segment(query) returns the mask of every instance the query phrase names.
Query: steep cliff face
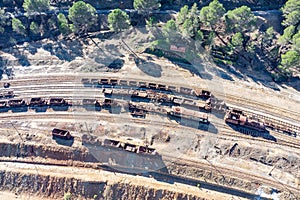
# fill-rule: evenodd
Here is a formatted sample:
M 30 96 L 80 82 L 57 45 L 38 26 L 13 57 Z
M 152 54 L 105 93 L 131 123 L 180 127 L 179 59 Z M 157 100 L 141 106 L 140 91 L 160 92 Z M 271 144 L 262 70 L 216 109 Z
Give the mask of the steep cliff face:
M 129 183 L 112 183 L 105 181 L 87 181 L 79 179 L 61 177 L 38 175 L 40 174 L 27 174 L 16 172 L 0 171 L 0 190 L 12 191 L 17 194 L 32 194 L 42 197 L 40 198 L 62 199 L 65 193 L 70 193 L 73 199 L 107 199 L 134 200 L 141 199 L 145 200 L 164 199 L 175 199 L 204 200 L 207 199 L 190 194 L 186 194 L 179 192 L 156 188 L 143 186 L 144 185 L 137 185 Z

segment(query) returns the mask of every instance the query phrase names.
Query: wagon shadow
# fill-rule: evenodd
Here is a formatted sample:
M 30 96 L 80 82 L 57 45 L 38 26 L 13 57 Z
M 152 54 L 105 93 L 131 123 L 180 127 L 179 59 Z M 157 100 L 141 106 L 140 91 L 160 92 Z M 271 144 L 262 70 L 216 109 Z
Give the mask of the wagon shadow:
M 74 141 L 74 137 L 73 137 L 69 140 L 67 140 L 55 137 L 52 137 L 52 138 L 57 144 L 71 147 L 73 145 Z

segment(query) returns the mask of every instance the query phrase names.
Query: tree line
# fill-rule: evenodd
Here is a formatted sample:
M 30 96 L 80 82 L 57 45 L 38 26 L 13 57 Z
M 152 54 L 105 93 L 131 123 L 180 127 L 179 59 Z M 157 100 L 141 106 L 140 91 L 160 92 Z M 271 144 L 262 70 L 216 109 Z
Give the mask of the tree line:
M 181 8 L 176 18 L 168 21 L 163 25 L 164 42 L 169 43 L 177 39 L 191 39 L 199 43 L 210 52 L 218 63 L 229 65 L 237 65 L 241 62 L 253 68 L 257 67 L 255 61 L 259 60 L 263 60 L 262 66 L 271 73 L 275 80 L 283 80 L 292 76 L 300 71 L 299 63 L 300 49 L 300 0 L 288 0 L 281 10 L 284 18 L 282 24 L 285 28 L 281 36 L 271 26 L 265 30 L 259 30 L 257 26 L 257 19 L 249 7 L 243 6 L 230 10 L 226 10 L 222 4 L 217 0 L 213 0 L 210 4 L 199 9 L 196 3 L 190 7 L 186 5 Z M 28 31 L 32 34 L 43 34 L 43 26 L 48 26 L 59 30 L 61 34 L 67 35 L 71 33 L 82 34 L 92 30 L 98 22 L 98 17 L 96 9 L 89 4 L 82 1 L 75 2 L 68 10 L 68 14 L 64 13 L 60 13 L 56 16 L 51 17 L 45 21 L 42 14 L 51 11 L 49 0 L 24 0 L 23 7 L 27 16 L 31 22 L 27 29 L 20 19 L 14 18 L 12 20 L 5 14 L 3 9 L 0 9 L 0 33 L 4 33 L 5 27 L 10 25 L 16 33 L 24 36 L 28 35 Z M 147 26 L 148 27 L 154 26 L 157 20 L 151 16 L 151 11 L 161 8 L 160 0 L 134 0 L 133 5 L 136 10 L 145 17 Z M 110 30 L 118 32 L 130 28 L 131 26 L 130 18 L 127 13 L 119 9 L 114 9 L 108 16 L 108 23 Z M 41 19 L 39 23 L 34 19 L 41 14 Z
M 299 75 L 300 71 L 300 0 L 288 0 L 281 9 L 284 19 L 281 24 L 285 27 L 282 35 L 276 32 L 272 26 L 265 29 L 259 29 L 257 22 L 257 18 L 248 6 L 243 6 L 230 10 L 226 11 L 222 4 L 217 0 L 213 0 L 210 4 L 199 9 L 196 3 L 191 7 L 183 6 L 180 10 L 176 18 L 168 21 L 163 28 L 165 36 L 165 42 L 175 41 L 172 35 L 175 32 L 180 33 L 180 39 L 188 38 L 201 43 L 202 47 L 209 51 L 216 61 L 221 64 L 230 65 L 236 65 L 242 67 L 249 67 L 256 70 L 264 70 L 269 72 L 275 81 L 286 80 L 295 75 Z M 242 62 L 244 66 L 240 66 Z

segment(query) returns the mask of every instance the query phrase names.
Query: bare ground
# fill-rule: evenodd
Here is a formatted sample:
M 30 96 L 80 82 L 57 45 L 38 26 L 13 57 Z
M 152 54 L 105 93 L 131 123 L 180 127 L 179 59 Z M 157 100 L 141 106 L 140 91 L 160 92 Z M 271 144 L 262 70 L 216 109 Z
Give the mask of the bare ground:
M 222 69 L 215 70 L 215 66 L 203 58 L 203 66 L 196 66 L 204 75 L 202 79 L 177 65 L 165 59 L 160 59 L 151 55 L 137 54 L 148 62 L 144 65 L 136 66 L 134 62 L 129 60 L 128 51 L 119 38 L 102 41 L 95 38 L 98 48 L 91 40 L 81 41 L 46 41 L 22 45 L 20 52 L 12 49 L 7 49 L 1 52 L 1 57 L 10 60 L 9 65 L 13 66 L 16 78 L 30 77 L 63 73 L 77 75 L 79 81 L 84 77 L 99 77 L 103 75 L 110 75 L 128 79 L 133 78 L 165 82 L 180 85 L 186 85 L 194 88 L 199 87 L 209 89 L 218 96 L 224 97 L 228 94 L 249 99 L 275 108 L 279 107 L 294 112 L 293 117 L 288 113 L 283 113 L 274 109 L 273 113 L 282 114 L 299 124 L 300 110 L 299 106 L 300 98 L 299 91 L 287 86 L 281 86 L 274 83 L 267 85 L 249 78 L 241 78 L 231 72 L 227 77 L 223 75 L 227 72 Z M 186 132 L 182 130 L 151 126 L 150 122 L 146 129 L 149 137 L 162 131 L 171 133 L 171 143 L 155 142 L 156 147 L 160 152 L 164 150 L 194 159 L 198 162 L 202 160 L 204 156 L 208 154 L 208 160 L 215 166 L 225 166 L 243 170 L 269 178 L 267 174 L 275 166 L 272 172 L 275 181 L 281 181 L 288 185 L 299 188 L 296 180 L 299 175 L 299 150 L 274 147 L 273 144 L 255 143 L 243 139 L 237 140 L 221 139 L 198 130 Z M 118 117 L 99 122 L 96 117 L 86 121 L 88 125 L 80 121 L 80 113 L 85 111 L 79 110 L 74 112 L 74 119 L 35 119 L 30 121 L 15 121 L 15 125 L 22 130 L 23 137 L 32 138 L 28 145 L 47 144 L 44 150 L 37 148 L 41 159 L 46 155 L 50 160 L 52 155 L 56 160 L 73 159 L 72 152 L 82 148 L 80 141 L 76 140 L 71 149 L 60 145 L 50 139 L 49 129 L 57 126 L 71 130 L 80 138 L 87 129 L 91 129 L 92 134 L 102 139 L 106 137 L 124 137 L 141 138 L 139 131 L 143 127 L 127 120 L 122 123 L 118 122 Z M 111 197 L 125 194 L 129 197 L 137 197 L 142 199 L 152 195 L 157 191 L 150 189 L 157 184 L 165 184 L 158 182 L 152 182 L 143 178 L 141 183 L 145 187 L 141 189 L 146 196 L 135 196 L 135 190 L 137 186 L 127 187 L 123 183 L 115 182 L 103 185 L 106 196 Z M 175 165 L 171 163 L 167 165 L 171 173 L 193 177 L 222 184 L 222 176 L 216 172 L 213 176 L 211 171 L 200 170 L 192 166 Z M 179 190 L 177 185 L 166 184 L 165 192 L 171 198 L 184 197 L 179 195 L 189 195 L 210 199 L 227 199 L 226 195 L 208 191 L 200 192 L 198 188 L 183 186 L 188 188 Z M 2 152 L 2 158 L 13 157 L 17 156 L 18 152 L 8 151 L 21 140 L 6 120 L 1 125 L 1 137 L 4 143 L 12 142 L 16 144 L 9 145 Z M 57 196 L 52 191 L 45 195 L 37 188 L 31 193 L 44 197 L 61 198 L 64 192 L 68 191 L 68 184 L 83 183 L 83 180 L 95 181 L 93 173 L 80 177 L 73 177 L 74 174 L 68 174 L 69 178 L 74 178 L 75 182 L 62 182 L 67 185 L 54 186 L 59 188 Z M 36 175 L 27 177 L 32 178 L 37 175 L 33 167 L 26 168 L 18 167 L 9 169 L 10 163 L 2 163 L 2 168 L 5 178 L 15 176 L 16 180 L 28 173 Z M 127 36 L 132 41 L 126 40 L 131 48 L 137 52 L 142 51 L 149 38 L 142 36 L 136 30 L 135 37 Z M 8 191 L 18 191 L 17 196 L 22 199 L 26 198 L 25 189 L 27 185 L 20 185 L 8 179 L 7 182 L 13 185 L 1 189 Z M 253 192 L 259 192 L 264 186 L 255 186 L 240 180 L 233 179 L 231 184 Z M 110 72 L 109 65 L 116 59 L 123 59 L 125 63 L 118 73 Z M 51 177 L 56 184 L 61 176 L 69 171 L 69 168 L 60 168 L 60 173 L 52 173 Z M 123 176 L 135 183 L 139 183 L 141 177 L 134 177 L 118 174 L 118 179 Z M 23 66 L 20 57 L 28 61 L 31 66 Z M 156 116 L 150 116 L 149 121 L 164 120 Z M 115 175 L 110 174 L 104 179 L 99 179 L 104 182 Z M 78 169 L 81 174 L 85 174 L 84 169 Z M 289 199 L 283 191 L 282 198 Z M 84 196 L 79 190 L 75 195 Z M 15 195 L 5 192 L 0 195 Z M 54 155 L 63 154 L 60 159 Z M 144 181 L 149 181 L 149 185 L 145 186 Z M 45 173 L 42 165 L 41 174 Z M 124 193 L 114 192 L 118 189 Z M 29 134 L 30 130 L 36 134 Z M 96 173 L 110 173 L 101 171 Z M 178 192 L 174 192 L 175 185 Z M 47 148 L 53 152 L 47 152 Z

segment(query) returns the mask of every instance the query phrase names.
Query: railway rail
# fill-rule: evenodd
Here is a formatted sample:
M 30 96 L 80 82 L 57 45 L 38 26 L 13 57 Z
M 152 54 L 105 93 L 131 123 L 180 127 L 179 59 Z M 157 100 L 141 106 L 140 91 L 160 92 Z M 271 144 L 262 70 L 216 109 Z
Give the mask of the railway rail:
M 147 120 L 142 118 L 130 118 L 130 119 L 126 116 L 120 116 L 119 114 L 106 114 L 102 112 L 97 112 L 92 115 L 88 112 L 83 114 L 83 113 L 76 112 L 76 117 L 73 112 L 65 111 L 54 111 L 56 112 L 36 113 L 31 112 L 23 113 L 24 112 L 18 113 L 19 112 L 5 114 L 3 113 L 0 114 L 0 120 L 21 120 L 26 121 L 26 119 L 45 119 L 49 118 L 55 119 L 59 118 L 66 119 L 74 119 L 95 120 L 95 119 L 99 120 L 110 121 L 109 119 L 114 120 L 110 122 L 113 122 L 117 119 L 124 121 L 128 120 L 137 124 L 143 125 L 147 124 Z M 300 149 L 300 146 L 296 139 L 291 139 L 288 137 L 282 137 L 282 135 L 277 135 L 277 142 L 268 141 L 262 138 L 253 138 L 252 136 L 239 133 L 235 131 L 225 124 L 217 122 L 218 121 L 213 121 L 213 124 L 217 127 L 219 131 L 216 137 L 219 137 L 225 139 L 231 138 L 236 140 L 245 139 L 253 141 L 258 141 L 264 144 L 264 146 L 268 144 L 272 144 L 274 146 L 283 147 L 285 146 L 297 149 Z M 163 122 L 151 119 L 151 125 L 159 127 L 165 126 L 165 127 L 178 129 L 176 128 L 180 128 L 189 131 L 194 132 L 195 128 L 173 122 Z M 155 110 L 155 112 L 151 112 L 154 114 L 167 115 L 166 111 L 162 109 L 158 110 Z M 113 119 L 109 116 L 114 115 Z M 121 102 L 126 102 L 125 100 Z
M 18 86 L 23 86 L 27 84 L 30 85 L 35 85 L 32 83 L 41 83 L 38 85 L 42 85 L 45 83 L 50 84 L 48 83 L 53 83 L 57 84 L 58 80 L 60 82 L 64 82 L 68 83 L 69 81 L 73 82 L 77 80 L 77 81 L 82 81 L 82 79 L 81 80 L 77 77 L 72 75 L 63 76 L 57 75 L 50 75 L 46 77 L 43 76 L 39 76 L 37 80 L 37 78 L 28 78 L 16 80 L 12 80 L 12 85 Z M 227 100 L 225 101 L 231 101 L 231 99 L 236 103 L 247 102 L 248 105 L 260 105 L 261 110 L 268 111 L 264 109 L 267 107 L 273 111 L 274 111 L 274 107 L 255 101 L 250 100 L 243 98 L 227 94 L 223 94 L 215 92 L 214 93 L 219 97 L 225 99 Z M 299 112 L 291 111 L 287 109 L 275 108 L 280 111 L 282 116 L 286 113 L 288 113 L 290 119 L 290 116 L 297 115 L 299 116 L 300 114 Z M 83 78 L 83 79 L 87 79 L 91 82 L 87 85 L 93 86 L 92 85 L 97 83 L 102 79 L 96 78 Z M 129 79 L 138 83 L 141 82 L 146 82 L 140 79 Z M 116 79 L 120 82 L 125 79 L 115 78 L 111 79 Z M 112 78 L 110 76 L 103 75 L 103 77 L 107 77 L 107 79 L 108 79 Z M 177 86 L 173 86 L 175 90 L 177 90 Z M 130 81 L 125 80 L 128 85 Z M 166 82 L 165 85 L 169 85 Z M 188 89 L 188 86 L 184 87 Z M 298 119 L 297 117 L 293 119 Z M 43 80 L 45 81 L 41 81 L 41 79 Z
M 300 127 L 293 125 L 290 123 L 284 122 L 281 120 L 275 120 L 269 117 L 267 121 L 266 120 L 266 116 L 264 115 L 259 115 L 255 114 L 257 115 L 253 115 L 261 121 L 266 121 L 267 125 L 271 126 L 272 130 L 280 131 L 284 133 L 288 132 L 288 134 L 295 136 L 297 135 L 300 129 Z M 66 84 L 69 86 L 63 85 L 51 85 L 47 87 L 48 88 L 43 91 L 43 93 L 48 93 L 49 95 L 53 94 L 53 91 L 55 91 L 62 94 L 67 93 L 74 95 L 75 96 L 73 97 L 78 99 L 85 96 L 82 96 L 78 97 L 77 94 L 71 93 L 74 91 L 74 87 L 75 88 L 81 91 L 85 91 L 80 89 L 85 88 L 81 86 L 75 86 L 74 83 L 69 83 L 71 84 Z M 121 84 L 122 80 L 123 81 L 123 85 L 126 85 L 131 83 L 129 82 L 131 81 L 126 81 L 126 84 L 125 83 L 125 80 L 121 79 L 121 80 L 115 79 L 94 79 L 93 82 L 95 82 L 99 87 L 99 82 L 102 87 L 101 88 L 105 87 L 104 86 L 103 84 L 108 84 L 108 83 L 115 88 L 117 84 Z M 148 87 L 156 88 L 160 86 L 164 88 L 161 92 L 166 92 L 169 86 L 160 84 L 149 83 L 145 82 L 140 82 L 134 81 L 136 85 L 137 84 L 144 84 L 141 86 L 146 87 L 148 84 Z M 19 94 L 26 95 L 30 95 L 30 92 L 31 92 L 35 94 L 38 92 L 42 92 L 38 90 L 32 90 L 28 93 L 24 93 L 27 91 L 16 92 L 17 96 Z M 193 96 L 193 94 L 194 90 L 183 87 L 185 90 L 184 95 Z M 221 111 L 222 112 L 226 108 L 225 104 L 221 105 L 217 104 L 212 106 L 220 106 L 217 111 Z M 178 94 L 182 94 L 182 90 L 178 91 L 178 88 L 174 87 L 175 91 L 177 90 Z M 115 89 L 118 90 L 126 91 L 126 89 L 122 88 L 120 89 Z M 138 108 L 141 109 L 145 109 L 145 105 L 144 107 Z M 131 88 L 135 84 L 131 84 Z M 100 95 L 96 97 L 100 97 L 102 95 L 98 94 Z M 38 86 L 37 89 L 41 89 Z M 63 88 L 67 87 L 67 89 Z M 57 79 L 53 80 L 56 81 Z M 90 79 L 87 80 L 90 81 Z M 97 91 L 94 92 L 97 93 Z M 234 98 L 233 96 L 232 99 Z M 214 100 L 213 103 L 214 105 Z
M 289 191 L 297 192 L 297 189 L 283 183 L 274 183 L 273 179 L 268 179 L 252 174 L 248 174 L 243 171 L 234 171 L 231 169 L 223 167 L 218 167 L 218 173 L 221 173 L 223 175 L 237 177 L 247 180 L 250 180 L 269 185 L 275 188 L 286 189 L 291 190 Z M 74 115 L 71 113 L 66 113 L 64 112 L 57 115 L 57 111 L 52 113 L 42 113 L 37 115 L 36 113 L 16 113 L 17 116 L 13 116 L 9 115 L 11 117 L 5 116 L 0 116 L 0 119 L 8 120 L 27 120 L 28 118 L 33 119 L 41 119 L 41 114 L 45 118 L 50 118 L 52 117 L 56 119 L 60 117 L 64 119 L 69 118 L 74 118 Z M 261 142 L 266 144 L 270 143 L 259 138 L 259 140 L 236 133 L 223 124 L 219 124 L 224 128 L 228 130 L 228 132 L 226 131 L 222 132 L 222 134 L 217 136 L 218 138 L 222 138 L 228 139 L 228 137 L 235 139 L 240 138 L 245 138 Z M 207 165 L 200 164 L 193 161 L 189 161 L 185 159 L 180 158 L 180 162 L 185 165 L 193 163 L 193 165 L 197 165 L 197 167 L 206 169 L 213 170 L 211 166 Z M 175 128 L 178 128 L 178 124 L 175 124 L 170 122 L 152 121 L 151 120 L 151 124 L 156 126 L 160 126 L 162 125 Z M 138 119 L 132 118 L 131 120 L 138 124 L 144 125 L 146 121 L 143 119 Z M 84 114 L 80 114 L 79 118 L 88 119 L 88 118 L 93 119 L 88 113 Z M 96 116 L 98 120 L 107 119 L 107 115 L 100 114 Z M 125 115 L 125 117 L 116 116 L 122 120 L 128 119 Z M 274 143 L 275 146 L 280 146 L 284 148 L 283 144 Z M 288 144 L 288 146 L 295 148 L 295 145 Z M 191 128 L 185 127 L 183 129 L 192 130 Z M 170 158 L 166 157 L 166 159 L 172 159 Z M 297 147 L 299 150 L 299 144 Z M 107 114 L 110 115 L 112 114 Z

